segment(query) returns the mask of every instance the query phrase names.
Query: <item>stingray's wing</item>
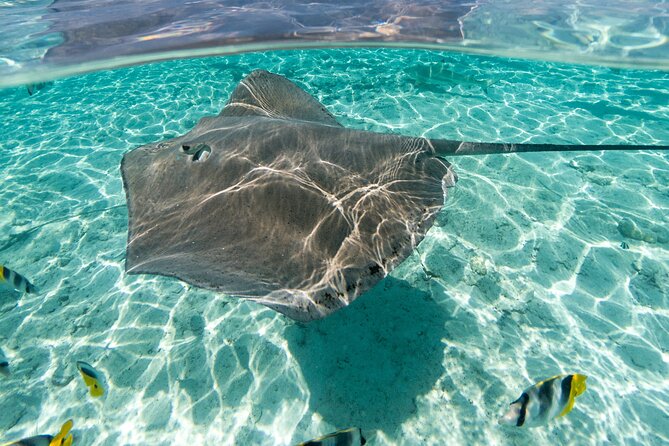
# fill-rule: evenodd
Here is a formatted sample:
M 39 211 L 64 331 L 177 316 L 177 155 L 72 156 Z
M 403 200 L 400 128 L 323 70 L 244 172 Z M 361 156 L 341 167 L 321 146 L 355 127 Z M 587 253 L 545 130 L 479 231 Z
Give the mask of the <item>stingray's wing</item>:
M 260 116 L 292 120 L 299 120 L 334 126 L 340 126 L 334 116 L 328 112 L 326 108 L 314 98 L 285 77 L 262 70 L 255 70 L 242 80 L 233 92 L 230 99 L 225 107 L 219 115 L 221 117 Z

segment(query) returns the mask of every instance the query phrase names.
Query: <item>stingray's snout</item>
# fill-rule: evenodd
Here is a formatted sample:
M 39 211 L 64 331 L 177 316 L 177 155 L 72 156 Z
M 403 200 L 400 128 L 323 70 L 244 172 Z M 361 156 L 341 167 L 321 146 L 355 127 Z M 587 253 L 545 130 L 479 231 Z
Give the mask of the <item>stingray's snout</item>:
M 211 148 L 207 145 L 202 143 L 196 144 L 182 144 L 181 149 L 183 153 L 187 154 L 192 162 L 201 162 L 205 161 L 209 156 L 211 152 Z

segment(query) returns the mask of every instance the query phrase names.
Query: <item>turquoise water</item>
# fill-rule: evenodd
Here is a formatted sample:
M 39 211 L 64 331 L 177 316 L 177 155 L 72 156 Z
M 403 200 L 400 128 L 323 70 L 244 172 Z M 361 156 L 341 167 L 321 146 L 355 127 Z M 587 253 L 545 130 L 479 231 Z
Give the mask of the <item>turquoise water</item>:
M 0 0 L 0 28 L 4 30 L 0 43 L 0 87 L 6 87 L 121 66 L 187 57 L 232 54 L 243 52 L 322 47 L 392 47 L 433 49 L 531 59 L 665 70 L 669 69 L 669 16 L 666 2 L 655 0 L 561 0 L 535 0 L 529 5 L 517 1 L 427 0 L 396 1 L 392 0 L 272 0 L 192 0 L 185 3 L 180 0 Z
M 119 170 L 121 155 L 136 146 L 183 134 L 203 116 L 219 113 L 236 84 L 253 69 L 262 68 L 286 76 L 315 96 L 347 127 L 427 137 L 479 141 L 604 144 L 668 144 L 669 133 L 669 73 L 544 63 L 412 50 L 312 50 L 175 61 L 59 80 L 29 96 L 24 87 L 0 90 L 2 169 L 0 261 L 32 280 L 44 293 L 30 296 L 0 290 L 0 347 L 10 360 L 11 378 L 0 377 L 0 441 L 57 431 L 66 418 L 74 419 L 75 444 L 235 444 L 290 445 L 347 426 L 360 426 L 372 445 L 417 444 L 664 444 L 669 441 L 669 262 L 669 158 L 660 152 L 502 155 L 451 159 L 460 179 L 430 232 L 411 257 L 369 293 L 327 319 L 302 326 L 260 305 L 191 287 L 176 280 L 152 276 L 125 276 L 123 268 L 128 218 Z M 497 417 L 531 383 L 562 372 L 588 374 L 588 389 L 569 416 L 540 429 L 526 430 L 498 426 Z M 88 361 L 107 377 L 108 394 L 101 400 L 91 399 L 75 368 L 76 360 Z M 640 230 L 633 234 L 622 230 L 630 219 Z

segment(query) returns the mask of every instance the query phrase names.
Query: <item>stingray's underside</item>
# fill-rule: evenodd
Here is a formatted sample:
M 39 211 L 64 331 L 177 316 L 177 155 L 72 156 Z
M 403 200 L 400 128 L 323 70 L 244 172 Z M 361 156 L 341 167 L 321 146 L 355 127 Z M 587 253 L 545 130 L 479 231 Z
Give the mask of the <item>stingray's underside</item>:
M 321 318 L 356 299 L 410 254 L 430 226 L 435 215 L 443 205 L 445 190 L 457 180 L 448 163 L 435 157 L 427 140 L 344 129 L 314 98 L 280 76 L 258 71 L 251 74 L 240 84 L 219 116 L 203 119 L 191 132 L 179 138 L 138 148 L 123 156 L 122 170 L 129 206 L 129 233 L 126 264 L 128 273 L 150 273 L 176 277 L 194 285 L 254 299 L 297 320 L 304 321 Z
M 667 146 L 577 146 L 477 143 L 424 139 L 344 129 L 322 105 L 287 79 L 264 71 L 254 71 L 239 84 L 219 116 L 202 119 L 193 130 L 181 137 L 133 149 L 123 157 L 122 171 L 129 209 L 129 231 L 126 262 L 127 273 L 149 273 L 176 277 L 194 285 L 252 299 L 302 322 L 321 318 L 346 305 L 375 284 L 411 253 L 426 233 L 444 201 L 447 188 L 455 185 L 456 177 L 447 162 L 435 155 L 482 154 L 533 151 L 640 149 L 667 149 Z

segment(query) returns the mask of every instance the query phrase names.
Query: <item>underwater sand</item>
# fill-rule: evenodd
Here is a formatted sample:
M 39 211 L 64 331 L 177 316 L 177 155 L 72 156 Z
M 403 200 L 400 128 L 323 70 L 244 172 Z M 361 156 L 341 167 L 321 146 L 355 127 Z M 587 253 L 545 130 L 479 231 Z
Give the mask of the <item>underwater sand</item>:
M 203 116 L 219 113 L 239 79 L 257 67 L 287 76 L 315 96 L 347 127 L 428 137 L 478 141 L 605 144 L 668 144 L 669 136 L 669 73 L 565 65 L 406 50 L 320 50 L 267 53 L 169 62 L 60 80 L 29 97 L 25 88 L 0 90 L 0 181 L 0 262 L 26 276 L 44 292 L 36 296 L 0 291 L 0 347 L 10 359 L 11 378 L 0 377 L 0 442 L 40 433 L 56 433 L 67 417 L 74 420 L 75 445 L 169 445 L 173 444 L 290 445 L 348 426 L 360 426 L 371 445 L 528 445 L 659 445 L 669 443 L 669 157 L 661 153 L 525 154 L 451 159 L 460 179 L 430 232 L 412 256 L 373 290 L 325 320 L 300 325 L 260 305 L 195 288 L 173 279 L 123 274 L 127 213 L 119 168 L 122 155 L 133 147 L 185 133 Z M 527 430 L 499 426 L 495 420 L 526 386 L 557 373 L 588 374 L 588 389 L 569 416 L 542 428 Z M 88 361 L 107 377 L 108 394 L 101 400 L 91 399 L 76 369 L 76 360 Z M 630 220 L 639 228 L 634 234 L 618 230 Z

